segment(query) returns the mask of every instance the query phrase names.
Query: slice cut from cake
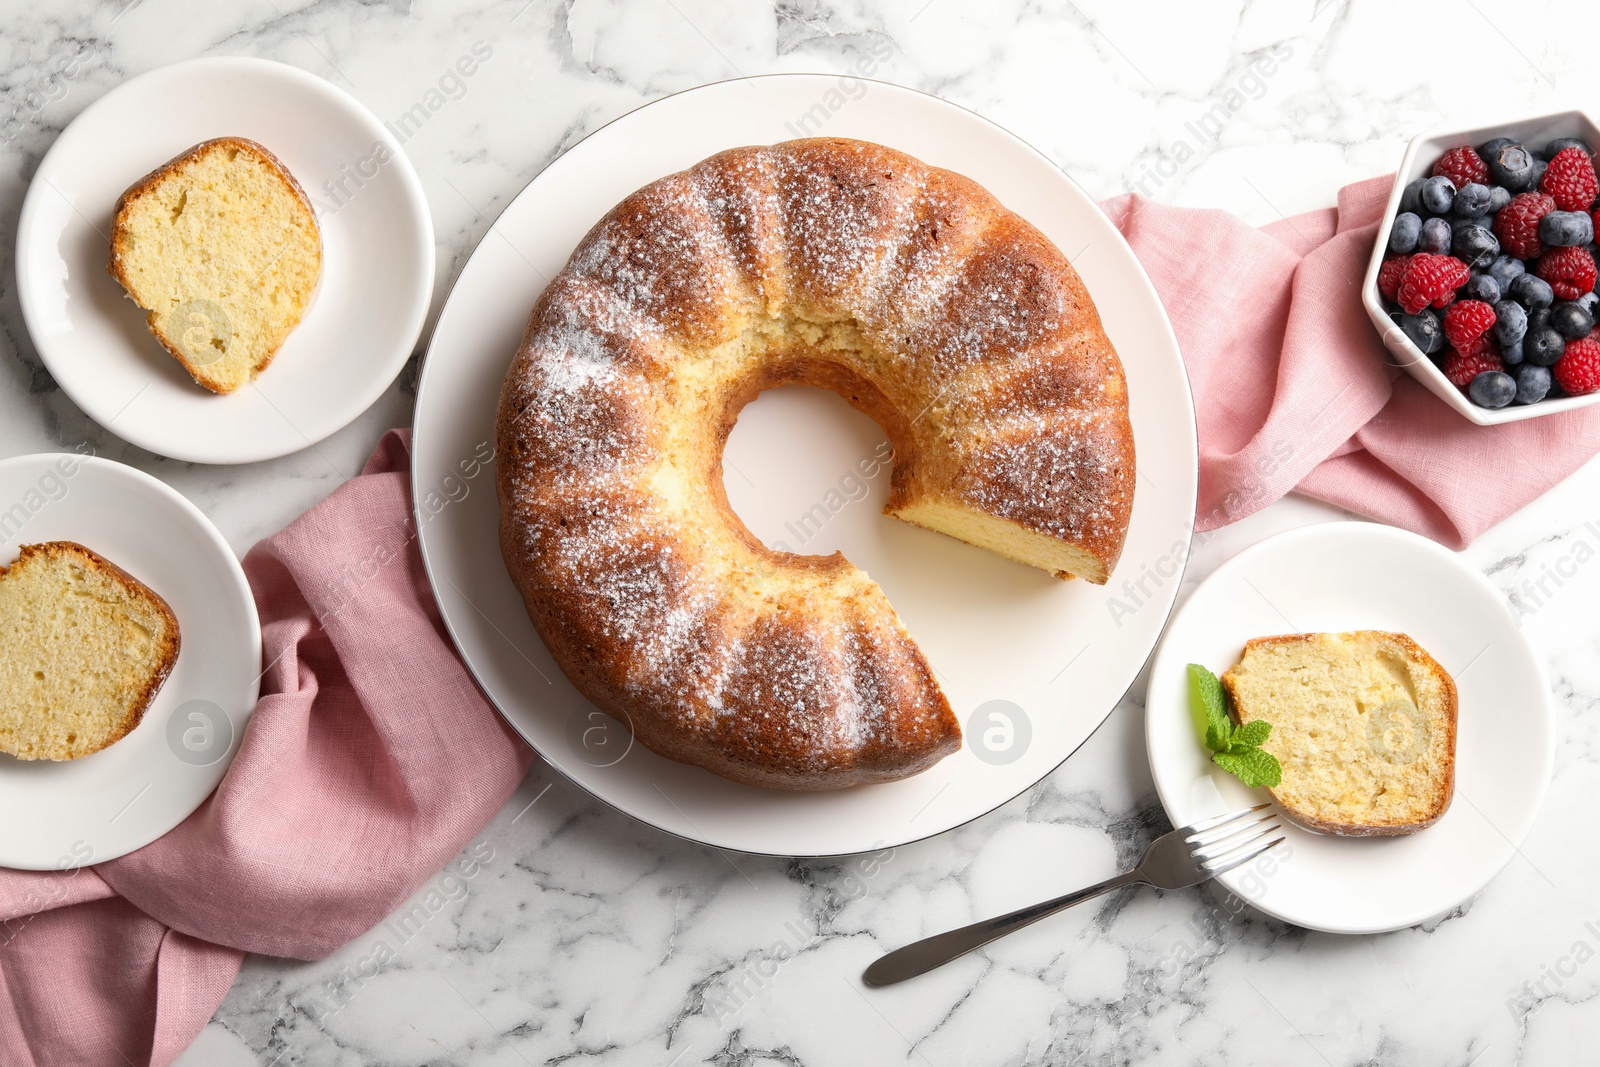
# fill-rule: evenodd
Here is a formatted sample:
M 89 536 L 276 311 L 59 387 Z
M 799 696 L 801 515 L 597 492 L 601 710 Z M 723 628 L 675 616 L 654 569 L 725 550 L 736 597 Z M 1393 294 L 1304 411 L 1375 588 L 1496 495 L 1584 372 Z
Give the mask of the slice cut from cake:
M 146 176 L 124 193 L 115 209 L 108 269 L 147 314 L 148 329 L 203 387 L 218 393 L 231 393 L 250 381 L 268 365 L 302 317 L 320 276 L 322 261 L 321 234 L 311 205 L 298 183 L 269 151 L 252 141 L 231 137 L 201 143 Z
M 0 568 L 0 750 L 22 759 L 68 760 L 106 748 L 136 727 L 178 658 L 179 624 L 166 602 L 149 588 L 89 549 L 69 541 L 24 546 L 10 569 Z
M 1282 783 L 1269 791 L 1287 815 L 1311 830 L 1349 836 L 1400 835 L 1426 828 L 1444 814 L 1453 796 L 1458 701 L 1456 685 L 1440 664 L 1407 635 L 1379 630 L 1266 637 L 1248 641 L 1241 661 L 1222 677 L 1241 724 L 1261 718 L 1272 725 L 1270 736 L 1261 746 L 1283 764 Z

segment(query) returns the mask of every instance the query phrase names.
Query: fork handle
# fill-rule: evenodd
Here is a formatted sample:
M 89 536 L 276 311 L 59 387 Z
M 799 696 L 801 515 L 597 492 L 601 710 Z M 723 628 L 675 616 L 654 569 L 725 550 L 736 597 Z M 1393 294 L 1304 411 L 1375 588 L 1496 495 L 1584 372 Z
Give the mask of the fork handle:
M 1140 883 L 1146 880 L 1136 869 L 1066 895 L 924 939 L 890 952 L 869 966 L 862 977 L 868 987 L 886 986 L 923 974 L 1010 933 L 1077 904 L 1130 884 Z

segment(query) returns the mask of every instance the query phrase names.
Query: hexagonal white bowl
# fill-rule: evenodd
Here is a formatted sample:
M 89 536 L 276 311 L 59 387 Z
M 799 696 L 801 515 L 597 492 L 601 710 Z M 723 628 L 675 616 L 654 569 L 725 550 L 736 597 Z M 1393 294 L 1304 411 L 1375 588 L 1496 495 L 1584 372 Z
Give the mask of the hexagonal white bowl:
M 1418 381 L 1464 417 L 1479 425 L 1494 425 L 1574 410 L 1600 401 L 1600 392 L 1496 409 L 1476 407 L 1390 319 L 1377 285 L 1378 272 L 1388 247 L 1390 232 L 1405 185 L 1416 178 L 1427 176 L 1436 160 L 1448 149 L 1464 144 L 1476 146 L 1498 136 L 1513 137 L 1533 149 L 1556 137 L 1575 136 L 1583 139 L 1592 147 L 1600 144 L 1600 130 L 1586 113 L 1572 110 L 1465 129 L 1428 131 L 1412 139 L 1400 165 L 1373 251 L 1362 289 L 1363 304 L 1386 345 L 1403 367 Z

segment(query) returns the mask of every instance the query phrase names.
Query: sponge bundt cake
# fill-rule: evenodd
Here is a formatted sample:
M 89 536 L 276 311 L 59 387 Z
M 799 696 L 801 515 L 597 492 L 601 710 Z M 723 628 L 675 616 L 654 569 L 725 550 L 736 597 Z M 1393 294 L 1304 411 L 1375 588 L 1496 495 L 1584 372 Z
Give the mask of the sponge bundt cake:
M 497 425 L 497 472 L 504 560 L 550 653 L 580 691 L 654 751 L 748 784 L 811 791 L 898 779 L 923 770 L 960 747 L 960 726 L 926 662 L 876 583 L 841 556 L 801 556 L 765 548 L 731 512 L 722 485 L 722 448 L 741 408 L 762 390 L 793 382 L 833 389 L 883 426 L 895 450 L 887 513 L 1065 577 L 1105 583 L 1124 543 L 1136 473 L 1123 370 L 1078 275 L 1050 241 L 970 180 L 877 145 L 842 139 L 812 139 L 727 151 L 633 193 L 592 228 L 538 302 L 501 394 Z

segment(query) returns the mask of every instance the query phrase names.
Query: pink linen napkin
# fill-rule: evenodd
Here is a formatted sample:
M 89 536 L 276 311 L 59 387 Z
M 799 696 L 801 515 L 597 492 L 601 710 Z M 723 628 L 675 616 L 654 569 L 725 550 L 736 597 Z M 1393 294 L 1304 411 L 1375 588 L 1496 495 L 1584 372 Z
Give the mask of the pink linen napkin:
M 225 996 L 247 951 L 304 959 L 319 958 L 373 927 L 447 863 L 502 806 L 533 762 L 533 754 L 486 701 L 453 651 L 423 571 L 410 509 L 408 434 L 386 434 L 364 471 L 285 529 L 255 546 L 243 561 L 262 619 L 266 669 L 260 698 L 227 776 L 202 807 L 165 837 L 126 856 L 74 872 L 0 872 L 0 1062 L 7 1067 L 168 1064 L 195 1038 Z M 391 560 L 367 580 L 374 558 Z
M 1205 532 L 1244 518 L 1295 489 L 1357 513 L 1423 534 L 1457 549 L 1555 485 L 1600 450 L 1600 406 L 1493 427 L 1477 426 L 1458 415 L 1395 364 L 1361 305 L 1361 286 L 1393 176 L 1355 183 L 1340 190 L 1337 207 L 1310 212 L 1257 229 L 1222 211 L 1165 206 L 1129 193 L 1102 204 L 1149 274 L 1172 320 L 1195 393 L 1200 445 L 1198 529 Z

